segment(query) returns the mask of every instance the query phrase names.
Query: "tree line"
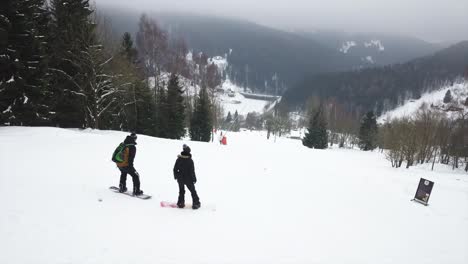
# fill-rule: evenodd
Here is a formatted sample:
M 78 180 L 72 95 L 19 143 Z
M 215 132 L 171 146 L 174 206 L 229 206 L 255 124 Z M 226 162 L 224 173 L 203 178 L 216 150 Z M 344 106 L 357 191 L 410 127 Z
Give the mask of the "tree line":
M 54 126 L 68 128 L 87 128 L 120 130 L 167 138 L 180 138 L 188 134 L 195 140 L 209 141 L 217 110 L 213 100 L 214 88 L 220 84 L 221 77 L 216 65 L 204 54 L 189 54 L 185 40 L 173 38 L 152 19 L 142 14 L 135 39 L 128 33 L 119 37 L 112 34 L 112 25 L 106 18 L 99 16 L 88 0 L 33 0 L 29 1 L 8 0 L 0 6 L 0 124 L 14 126 Z M 188 86 L 196 87 L 196 92 L 189 93 Z
M 379 147 L 386 150 L 386 157 L 391 163 L 393 167 L 398 168 L 404 164 L 406 168 L 419 164 L 431 163 L 433 169 L 435 163 L 450 164 L 454 168 L 464 167 L 468 173 L 468 112 L 461 110 L 444 112 L 427 105 L 423 105 L 414 116 L 394 119 L 382 126 L 378 141 Z
M 439 106 L 423 104 L 419 110 L 412 116 L 398 118 L 387 120 L 384 124 L 378 125 L 376 116 L 373 111 L 369 111 L 363 115 L 359 122 L 355 121 L 356 130 L 341 130 L 337 127 L 329 126 L 332 119 L 329 111 L 334 109 L 326 106 L 327 104 L 322 101 L 309 115 L 306 134 L 302 140 L 304 146 L 317 149 L 324 149 L 337 143 L 340 147 L 358 147 L 364 151 L 371 151 L 377 149 L 385 153 L 386 158 L 391 162 L 392 167 L 398 168 L 403 165 L 407 168 L 419 164 L 431 163 L 432 169 L 436 163 L 450 165 L 454 168 L 463 168 L 468 173 L 468 98 L 456 102 L 452 101 L 451 94 L 448 90 L 443 101 L 445 105 Z

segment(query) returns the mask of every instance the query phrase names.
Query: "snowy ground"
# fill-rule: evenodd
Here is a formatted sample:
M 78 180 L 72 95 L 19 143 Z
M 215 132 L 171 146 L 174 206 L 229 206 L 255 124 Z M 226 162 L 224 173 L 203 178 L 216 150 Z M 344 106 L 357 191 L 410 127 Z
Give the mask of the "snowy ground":
M 2 127 L 0 131 L 0 209 L 0 263 L 16 264 L 31 263 L 37 264 L 72 263 L 76 264 L 181 263 L 367 263 L 433 263 L 468 264 L 468 174 L 438 165 L 435 172 L 424 166 L 407 169 L 392 169 L 381 154 L 349 150 L 313 150 L 302 147 L 299 140 L 279 139 L 274 143 L 261 134 L 252 132 L 228 133 L 228 145 L 176 141 L 139 136 L 136 163 L 145 193 L 154 195 L 152 200 L 142 200 L 110 192 L 107 187 L 118 183 L 118 171 L 110 160 L 111 153 L 126 134 L 120 132 L 45 128 Z M 177 199 L 177 185 L 172 176 L 172 167 L 183 142 L 192 147 L 198 179 L 197 187 L 203 205 L 199 211 L 161 208 L 158 201 Z M 436 182 L 427 208 L 411 201 L 420 177 Z
M 237 111 L 239 115 L 243 115 L 244 117 L 250 112 L 256 112 L 261 114 L 265 111 L 270 109 L 275 105 L 272 102 L 263 100 L 250 99 L 245 97 L 238 92 L 243 92 L 243 89 L 235 85 L 227 79 L 222 85 L 222 89 L 226 91 L 224 94 L 220 94 L 218 98 L 222 104 L 226 116 L 230 111 L 232 115 Z M 232 90 L 234 93 L 234 97 L 229 96 L 227 91 Z
M 378 123 L 383 123 L 388 120 L 405 117 L 413 116 L 420 108 L 424 104 L 430 106 L 431 104 L 435 106 L 444 106 L 443 100 L 446 93 L 449 89 L 451 91 L 453 99 L 452 98 L 452 103 L 462 108 L 465 101 L 468 96 L 468 82 L 455 83 L 455 84 L 443 87 L 441 89 L 428 93 L 423 94 L 419 99 L 406 102 L 405 104 L 394 109 L 384 114 L 378 118 Z

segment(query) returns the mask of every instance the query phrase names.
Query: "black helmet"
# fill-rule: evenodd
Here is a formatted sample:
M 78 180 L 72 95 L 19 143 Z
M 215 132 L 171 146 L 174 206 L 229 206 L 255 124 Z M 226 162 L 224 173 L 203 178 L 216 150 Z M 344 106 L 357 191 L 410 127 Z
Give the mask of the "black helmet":
M 137 138 L 137 137 L 136 133 L 132 132 L 130 135 L 130 137 L 132 137 L 135 141 Z

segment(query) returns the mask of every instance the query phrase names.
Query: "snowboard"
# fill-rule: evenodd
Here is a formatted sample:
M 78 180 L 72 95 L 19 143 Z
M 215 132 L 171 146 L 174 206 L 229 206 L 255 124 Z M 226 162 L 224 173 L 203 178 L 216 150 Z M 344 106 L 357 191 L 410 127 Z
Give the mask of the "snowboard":
M 177 208 L 179 209 L 176 202 L 162 201 L 161 200 L 160 205 L 161 207 L 166 208 Z M 211 211 L 216 211 L 216 207 L 212 205 L 207 205 L 209 206 L 203 205 L 199 208 L 194 210 L 200 210 L 207 209 Z M 193 210 L 192 208 L 192 204 L 190 203 L 186 203 L 184 208 L 179 208 L 182 209 L 188 209 Z
M 161 207 L 172 208 L 178 208 L 177 205 L 178 204 L 174 202 L 162 201 L 161 200 L 160 205 Z M 188 204 L 186 204 L 185 207 L 188 207 Z M 191 208 L 191 205 L 190 206 Z
M 123 194 L 134 197 L 139 198 L 145 200 L 150 199 L 152 196 L 146 194 L 138 195 L 139 196 L 132 195 L 134 194 L 130 191 L 128 191 L 120 194 Z M 112 186 L 108 188 L 114 192 L 119 193 L 119 188 L 114 186 Z

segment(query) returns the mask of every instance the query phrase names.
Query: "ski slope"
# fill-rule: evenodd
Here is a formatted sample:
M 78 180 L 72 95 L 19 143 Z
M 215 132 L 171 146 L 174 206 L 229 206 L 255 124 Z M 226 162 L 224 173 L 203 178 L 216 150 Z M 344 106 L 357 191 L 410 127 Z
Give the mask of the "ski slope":
M 121 132 L 48 128 L 0 127 L 0 210 L 0 263 L 17 264 L 56 264 L 201 263 L 303 263 L 337 264 L 350 263 L 363 264 L 387 263 L 468 264 L 468 174 L 438 164 L 434 172 L 425 166 L 394 170 L 381 153 L 334 149 L 314 150 L 303 147 L 300 141 L 282 138 L 268 141 L 263 132 L 227 133 L 228 145 L 161 139 L 139 135 L 135 165 L 141 176 L 142 189 L 154 198 L 150 200 L 142 200 L 111 192 L 107 187 L 118 184 L 119 173 L 110 159 L 112 152 L 126 134 Z M 198 181 L 196 185 L 203 207 L 197 211 L 159 207 L 160 200 L 176 201 L 178 189 L 172 175 L 172 168 L 183 143 L 191 145 Z M 435 186 L 428 207 L 409 201 L 414 195 L 420 176 L 435 181 Z M 191 201 L 187 192 L 186 201 Z

